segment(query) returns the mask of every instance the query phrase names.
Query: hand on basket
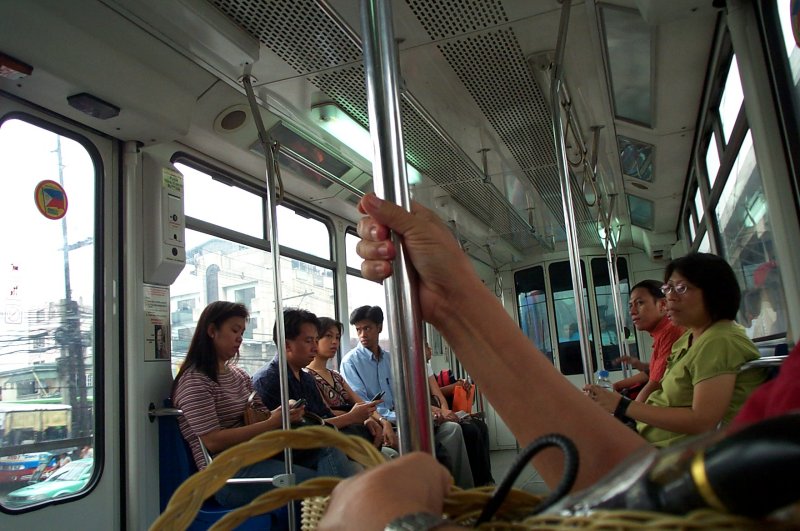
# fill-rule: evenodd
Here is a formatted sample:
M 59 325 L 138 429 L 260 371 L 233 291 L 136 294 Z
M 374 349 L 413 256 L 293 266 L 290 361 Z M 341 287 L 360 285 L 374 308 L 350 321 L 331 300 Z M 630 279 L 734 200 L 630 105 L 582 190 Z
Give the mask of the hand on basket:
M 340 482 L 333 491 L 329 505 L 318 527 L 320 531 L 347 530 L 357 528 L 363 530 L 383 530 L 388 522 L 398 517 L 409 513 L 420 512 L 442 513 L 444 499 L 450 489 L 452 479 L 448 471 L 435 460 L 431 455 L 423 453 L 411 453 L 361 473 L 354 477 Z

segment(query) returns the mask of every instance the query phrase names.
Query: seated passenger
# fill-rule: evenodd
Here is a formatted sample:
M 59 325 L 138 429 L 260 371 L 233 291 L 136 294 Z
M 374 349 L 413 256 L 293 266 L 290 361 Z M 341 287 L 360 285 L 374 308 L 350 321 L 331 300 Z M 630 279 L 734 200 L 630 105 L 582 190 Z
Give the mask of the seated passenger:
M 481 282 L 468 258 L 459 247 L 451 232 L 436 214 L 416 203 L 412 203 L 412 214 L 369 193 L 360 202 L 359 209 L 367 215 L 358 223 L 359 242 L 356 250 L 365 259 L 360 269 L 365 278 L 381 281 L 390 275 L 396 250 L 389 236 L 389 228 L 402 237 L 407 256 L 420 276 L 416 287 L 422 318 L 435 326 L 458 355 L 460 361 L 524 447 L 542 435 L 557 432 L 571 439 L 577 447 L 581 461 L 574 491 L 592 485 L 628 456 L 647 445 L 646 441 L 590 401 L 556 369 L 522 332 L 493 293 Z M 355 520 L 362 529 L 382 529 L 391 520 L 409 513 L 426 512 L 442 515 L 443 499 L 449 488 L 448 473 L 429 456 L 417 452 L 371 470 L 363 476 L 342 482 L 335 490 L 319 529 L 349 529 Z M 563 461 L 559 449 L 546 449 L 533 459 L 534 465 L 550 487 L 555 488 L 561 478 Z M 357 501 L 368 498 L 372 501 L 367 507 Z
M 200 470 L 206 467 L 200 440 L 212 456 L 264 432 L 281 428 L 281 409 L 279 404 L 271 413 L 256 396 L 255 407 L 270 416 L 266 420 L 248 425 L 244 424 L 244 414 L 248 399 L 253 389 L 250 377 L 245 371 L 235 365 L 249 315 L 247 308 L 243 304 L 220 301 L 210 303 L 201 313 L 185 359 L 173 384 L 172 398 L 175 406 L 184 412 L 178 420 L 181 433 L 190 446 L 196 467 Z M 221 505 L 232 508 L 246 504 L 264 492 L 273 488 L 269 483 L 226 485 L 214 495 Z M 271 477 L 285 473 L 285 464 L 281 458 L 271 458 L 241 469 L 232 477 L 239 478 L 252 478 Z M 341 475 L 326 457 L 327 450 L 323 450 L 314 468 L 294 465 L 297 483 L 316 476 Z M 303 413 L 302 408 L 290 411 L 292 420 L 300 420 Z
M 685 332 L 682 328 L 675 325 L 667 315 L 667 304 L 666 297 L 661 290 L 661 282 L 649 279 L 638 283 L 632 289 L 630 295 L 629 309 L 635 329 L 648 332 L 653 339 L 653 350 L 650 361 L 649 367 L 640 368 L 641 372 L 613 384 L 614 390 L 620 392 L 625 389 L 642 384 L 645 384 L 634 398 L 643 403 L 652 391 L 660 387 L 660 383 L 666 369 L 667 362 L 673 343 Z M 619 359 L 629 363 L 641 362 L 635 358 Z
M 326 405 L 317 389 L 314 377 L 302 369 L 315 358 L 317 350 L 319 323 L 316 315 L 306 310 L 287 308 L 284 312 L 284 318 L 286 341 L 286 356 L 288 372 L 288 395 L 291 400 L 305 399 L 304 413 L 308 411 L 322 418 L 327 423 L 340 428 L 356 423 L 361 424 L 368 420 L 375 409 L 375 403 L 357 403 L 347 414 L 336 417 Z M 281 403 L 279 360 L 277 355 L 271 362 L 260 369 L 254 374 L 252 380 L 254 388 L 267 407 L 272 407 Z M 342 474 L 349 475 L 360 470 L 360 465 L 349 461 L 341 451 L 329 448 L 339 462 Z M 277 324 L 273 329 L 273 337 L 277 345 Z
M 482 486 L 495 484 L 491 471 L 490 448 L 488 428 L 481 419 L 467 416 L 462 418 L 457 415 L 449 408 L 448 403 L 440 389 L 433 372 L 430 361 L 432 356 L 432 350 L 427 342 L 425 344 L 426 364 L 431 395 L 432 409 L 434 416 L 442 421 L 458 422 L 461 427 L 475 486 Z
M 392 372 L 390 358 L 390 353 L 380 347 L 379 340 L 384 318 L 382 308 L 375 306 L 363 306 L 354 310 L 350 316 L 350 322 L 356 329 L 360 344 L 345 355 L 340 366 L 341 372 L 348 384 L 362 399 L 367 400 L 380 392 L 384 392 L 382 404 L 378 404 L 378 412 L 385 418 L 394 424 L 396 420 L 392 390 Z M 438 412 L 433 412 L 434 430 L 437 457 L 450 468 L 457 485 L 464 489 L 474 487 L 473 477 L 461 427 L 457 423 L 445 421 Z
M 686 331 L 673 345 L 666 372 L 661 382 L 661 387 L 650 394 L 645 403 L 635 402 L 592 385 L 586 387 L 591 397 L 609 412 L 618 416 L 625 415 L 637 421 L 637 430 L 649 442 L 660 447 L 671 445 L 689 436 L 712 430 L 720 424 L 730 422 L 751 392 L 766 378 L 763 370 L 738 371 L 743 364 L 759 357 L 758 349 L 746 335 L 743 327 L 734 321 L 740 305 L 740 289 L 733 270 L 721 257 L 705 253 L 692 253 L 669 263 L 662 291 L 666 294 L 668 314 L 673 323 L 685 327 Z
M 342 323 L 326 317 L 320 317 L 320 338 L 318 342 L 317 352 L 313 361 L 304 369 L 314 377 L 318 390 L 323 399 L 334 415 L 343 415 L 352 410 L 355 404 L 365 403 L 350 387 L 340 373 L 327 367 L 327 362 L 335 357 L 339 348 L 342 329 Z M 368 429 L 367 433 L 372 435 L 377 447 L 380 448 L 384 446 L 396 447 L 396 439 L 392 424 L 375 410 L 371 418 L 364 421 L 364 426 Z M 359 429 L 358 436 L 363 433 Z

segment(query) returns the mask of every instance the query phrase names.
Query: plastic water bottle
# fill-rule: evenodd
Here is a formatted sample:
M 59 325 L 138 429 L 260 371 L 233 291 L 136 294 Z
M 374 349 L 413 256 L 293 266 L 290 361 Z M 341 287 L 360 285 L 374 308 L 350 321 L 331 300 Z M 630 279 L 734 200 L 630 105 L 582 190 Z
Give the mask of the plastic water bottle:
M 600 387 L 613 392 L 613 386 L 609 379 L 609 375 L 608 371 L 604 370 L 598 370 L 595 376 L 595 383 Z

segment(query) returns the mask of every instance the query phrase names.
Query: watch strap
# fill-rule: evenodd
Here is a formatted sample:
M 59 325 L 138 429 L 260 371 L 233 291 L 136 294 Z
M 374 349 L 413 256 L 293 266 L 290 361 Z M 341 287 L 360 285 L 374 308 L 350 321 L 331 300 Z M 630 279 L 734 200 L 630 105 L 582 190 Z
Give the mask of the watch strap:
M 442 516 L 427 512 L 416 512 L 403 515 L 393 520 L 387 524 L 384 531 L 425 531 L 434 530 L 446 525 L 453 525 L 454 522 Z

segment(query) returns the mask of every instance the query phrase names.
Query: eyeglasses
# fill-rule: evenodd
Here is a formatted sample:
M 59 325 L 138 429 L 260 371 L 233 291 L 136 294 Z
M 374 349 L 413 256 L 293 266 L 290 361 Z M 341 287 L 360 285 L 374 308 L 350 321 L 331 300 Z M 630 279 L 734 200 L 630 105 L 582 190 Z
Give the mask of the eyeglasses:
M 678 295 L 683 295 L 690 288 L 686 283 L 679 283 L 675 284 L 671 283 L 666 283 L 661 286 L 660 290 L 664 295 L 668 295 L 673 292 Z

